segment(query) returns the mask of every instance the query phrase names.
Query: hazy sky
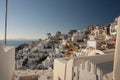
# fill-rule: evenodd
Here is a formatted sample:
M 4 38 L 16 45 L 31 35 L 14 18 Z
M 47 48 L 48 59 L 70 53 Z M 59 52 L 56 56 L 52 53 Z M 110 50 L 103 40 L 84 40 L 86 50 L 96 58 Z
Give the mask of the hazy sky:
M 55 33 L 56 31 L 67 32 L 72 29 L 80 29 L 92 24 L 98 24 L 102 25 L 107 24 L 114 21 L 114 18 L 118 17 L 120 14 L 120 0 L 7 0 L 9 1 L 8 6 L 8 39 L 37 39 L 46 37 L 46 33 L 51 32 L 51 33 Z M 3 39 L 4 37 L 4 23 L 5 5 L 5 0 L 0 0 L 0 39 Z

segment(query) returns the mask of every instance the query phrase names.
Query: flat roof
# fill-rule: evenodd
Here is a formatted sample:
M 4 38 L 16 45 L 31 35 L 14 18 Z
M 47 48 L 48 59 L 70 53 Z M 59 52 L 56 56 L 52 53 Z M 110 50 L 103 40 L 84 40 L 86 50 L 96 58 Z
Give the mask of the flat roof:
M 13 46 L 3 46 L 4 51 L 5 53 L 14 48 Z

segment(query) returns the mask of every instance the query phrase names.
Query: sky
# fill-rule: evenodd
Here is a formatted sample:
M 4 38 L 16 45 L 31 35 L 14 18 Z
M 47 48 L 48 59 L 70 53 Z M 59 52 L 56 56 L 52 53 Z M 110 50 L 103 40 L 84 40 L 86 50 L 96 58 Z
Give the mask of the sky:
M 7 39 L 36 39 L 48 37 L 45 35 L 50 32 L 51 33 L 53 34 L 57 32 L 57 31 L 61 31 L 63 33 L 67 33 L 69 30 L 74 29 L 82 29 L 88 26 L 89 25 L 96 25 L 94 24 L 100 25 L 104 25 L 113 22 L 116 17 L 120 16 L 120 0 L 8 0 L 8 20 Z M 5 11 L 5 0 L 0 0 L 0 39 L 4 39 L 4 35 Z

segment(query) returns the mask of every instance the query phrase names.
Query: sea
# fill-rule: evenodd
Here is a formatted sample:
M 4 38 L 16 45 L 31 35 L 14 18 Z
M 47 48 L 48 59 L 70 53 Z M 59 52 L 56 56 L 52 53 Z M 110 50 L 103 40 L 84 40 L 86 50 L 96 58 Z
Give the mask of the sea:
M 23 43 L 29 44 L 33 41 L 35 40 L 7 40 L 7 46 L 12 46 L 16 47 L 20 45 L 21 44 L 25 44 Z M 0 44 L 4 45 L 4 40 L 0 40 Z

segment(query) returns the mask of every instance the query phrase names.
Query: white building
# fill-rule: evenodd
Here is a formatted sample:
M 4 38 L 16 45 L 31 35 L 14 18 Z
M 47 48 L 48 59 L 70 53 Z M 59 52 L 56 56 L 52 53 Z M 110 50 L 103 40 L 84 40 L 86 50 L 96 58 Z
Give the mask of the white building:
M 100 33 L 99 26 L 97 26 L 95 25 L 91 31 L 91 33 L 89 34 L 96 36 L 98 36 Z
M 88 74 L 90 73 L 86 71 L 86 72 L 81 68 L 81 64 L 82 64 L 87 61 L 89 60 L 96 63 L 96 64 L 94 65 L 103 63 L 113 61 L 114 55 L 115 54 L 103 54 L 105 55 L 101 55 L 97 56 L 98 55 L 92 56 L 77 57 L 75 58 L 59 58 L 54 60 L 54 80 L 99 80 L 101 79 L 96 79 L 96 75 L 99 76 L 102 74 L 99 74 L 100 69 L 97 73 L 96 73 L 92 75 L 92 73 Z M 87 70 L 87 67 L 91 67 L 87 65 L 84 65 L 84 68 L 85 66 Z M 103 79 L 106 80 L 111 80 L 109 79 Z M 91 68 L 93 68 L 92 65 Z M 103 64 L 102 66 L 104 66 Z M 97 68 L 99 68 L 98 66 Z M 81 71 L 83 72 L 80 72 Z
M 111 24 L 110 29 L 110 35 L 111 35 L 115 36 L 117 33 L 117 25 L 113 26 Z
M 84 29 L 76 31 L 79 32 L 79 36 L 80 38 L 84 37 L 86 30 L 87 29 Z
M 88 40 L 87 42 L 87 46 L 90 47 L 92 47 L 96 49 L 97 47 L 97 41 L 95 40 Z
M 117 32 L 117 26 L 118 28 L 117 21 L 117 17 L 114 22 L 110 24 L 110 35 L 116 36 Z

